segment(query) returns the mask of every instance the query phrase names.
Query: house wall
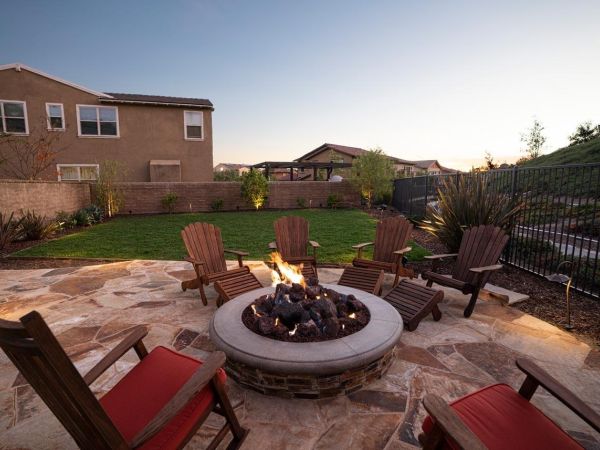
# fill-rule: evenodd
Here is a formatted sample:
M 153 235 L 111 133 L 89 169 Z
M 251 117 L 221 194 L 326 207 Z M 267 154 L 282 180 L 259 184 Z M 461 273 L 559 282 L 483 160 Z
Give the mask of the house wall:
M 184 110 L 189 109 L 185 107 L 148 106 L 144 105 L 102 104 L 95 95 L 74 88 L 23 69 L 19 72 L 10 69 L 0 71 L 0 99 L 25 101 L 31 139 L 35 133 L 35 128 L 46 127 L 46 102 L 63 104 L 67 131 L 53 131 L 62 135 L 56 147 L 64 148 L 57 156 L 56 163 L 82 164 L 98 164 L 105 160 L 118 160 L 127 167 L 127 179 L 131 181 L 150 181 L 149 160 L 181 160 L 181 181 L 211 181 L 213 176 L 212 133 L 212 114 L 210 110 L 196 110 L 203 112 L 204 126 L 204 141 L 189 141 L 184 139 Z M 76 104 L 116 106 L 118 111 L 120 137 L 77 137 Z M 54 165 L 44 173 L 42 178 L 48 180 L 57 180 L 56 166 Z M 2 172 L 0 166 L 0 178 L 8 178 Z
M 90 204 L 90 188 L 87 183 L 53 182 L 0 180 L 0 212 L 7 214 L 14 212 L 16 217 L 21 215 L 21 210 L 30 210 L 48 217 L 54 217 L 58 211 L 74 212 Z

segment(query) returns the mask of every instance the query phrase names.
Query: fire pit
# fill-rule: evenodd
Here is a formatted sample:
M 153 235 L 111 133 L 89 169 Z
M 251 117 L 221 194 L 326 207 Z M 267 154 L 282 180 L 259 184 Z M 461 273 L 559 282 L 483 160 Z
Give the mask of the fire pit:
M 216 347 L 227 355 L 226 370 L 230 377 L 243 386 L 265 394 L 299 398 L 322 398 L 347 394 L 360 389 L 383 375 L 393 360 L 395 349 L 403 328 L 402 320 L 396 309 L 378 297 L 359 290 L 343 286 L 323 284 L 320 289 L 322 293 L 335 292 L 347 300 L 353 296 L 364 308 L 361 313 L 367 318 L 362 328 L 351 333 L 340 332 L 341 326 L 346 324 L 346 320 L 358 320 L 343 316 L 336 336 L 327 331 L 327 327 L 319 328 L 321 341 L 299 342 L 293 337 L 299 332 L 300 325 L 296 323 L 278 324 L 286 328 L 280 330 L 283 340 L 277 338 L 277 332 L 270 330 L 265 335 L 257 333 L 244 324 L 243 317 L 258 311 L 257 299 L 269 297 L 273 299 L 286 290 L 291 291 L 292 285 L 280 288 L 278 294 L 275 287 L 268 287 L 248 292 L 226 303 L 215 312 L 210 325 L 210 337 Z M 348 309 L 348 316 L 354 312 L 358 318 L 358 313 Z

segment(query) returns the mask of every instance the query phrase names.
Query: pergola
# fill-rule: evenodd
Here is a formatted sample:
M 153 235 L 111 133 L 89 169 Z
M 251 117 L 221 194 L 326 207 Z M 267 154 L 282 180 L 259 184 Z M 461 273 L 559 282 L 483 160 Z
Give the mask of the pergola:
M 257 169 L 265 169 L 265 176 L 268 178 L 271 169 L 289 169 L 290 177 L 290 181 L 294 181 L 294 169 L 300 169 L 303 171 L 306 169 L 313 169 L 313 180 L 317 179 L 317 173 L 319 169 L 326 169 L 327 173 L 327 180 L 330 179 L 333 169 L 340 168 L 347 168 L 353 165 L 349 163 L 319 162 L 284 162 L 267 161 L 255 164 L 250 167 L 250 170 Z

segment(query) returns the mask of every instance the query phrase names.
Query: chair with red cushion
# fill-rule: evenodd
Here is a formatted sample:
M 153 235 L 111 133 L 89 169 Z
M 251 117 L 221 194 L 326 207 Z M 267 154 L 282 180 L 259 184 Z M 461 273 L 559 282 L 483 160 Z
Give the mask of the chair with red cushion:
M 538 386 L 542 386 L 597 431 L 600 431 L 600 415 L 592 409 L 545 371 L 531 361 L 517 358 L 516 365 L 526 374 L 526 378 L 518 392 L 506 384 L 498 384 L 486 387 L 459 399 L 448 405 L 440 398 L 434 395 L 427 395 L 423 401 L 425 408 L 429 414 L 422 425 L 423 433 L 419 437 L 424 449 L 505 449 L 509 450 L 528 449 L 581 449 L 580 445 L 530 402 Z
M 239 423 L 225 391 L 225 373 L 221 368 L 225 361 L 223 352 L 214 352 L 203 362 L 164 347 L 158 347 L 148 353 L 141 339 L 147 335 L 146 327 L 138 326 L 86 374 L 81 376 L 39 313 L 33 310 L 16 322 L 0 320 L 0 346 L 81 448 L 90 449 L 180 449 L 190 440 L 212 411 L 223 416 L 227 421 L 208 447 L 214 450 L 230 430 L 233 436 L 229 449 L 239 449 L 248 432 Z M 111 390 L 98 400 L 88 386 L 133 347 L 141 361 L 118 382 Z

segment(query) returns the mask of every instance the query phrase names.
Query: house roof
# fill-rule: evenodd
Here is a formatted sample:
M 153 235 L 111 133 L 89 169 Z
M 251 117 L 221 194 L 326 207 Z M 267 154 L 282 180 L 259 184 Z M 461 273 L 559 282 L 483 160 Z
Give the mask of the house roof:
M 327 149 L 335 150 L 337 152 L 345 154 L 354 157 L 360 156 L 368 151 L 368 150 L 356 147 L 345 146 L 336 144 L 326 143 L 317 148 L 295 160 L 296 161 L 301 161 L 311 157 Z M 414 165 L 414 162 L 398 158 L 393 156 L 387 155 L 392 160 L 397 163 L 408 165 Z
M 433 164 L 437 164 L 440 168 L 441 166 L 437 160 L 418 160 L 416 161 L 412 161 L 414 165 L 418 168 L 422 169 L 426 169 L 433 165 Z
M 229 170 L 248 168 L 252 165 L 248 164 L 232 163 L 231 163 L 220 163 L 215 166 L 215 168 L 221 166 Z
M 110 97 L 106 98 L 100 98 L 100 102 L 111 103 L 150 104 L 168 106 L 185 106 L 191 108 L 208 108 L 213 109 L 213 103 L 207 99 L 179 97 L 151 95 L 121 93 L 105 93 Z
M 13 69 L 19 72 L 22 70 L 25 70 L 30 72 L 74 88 L 102 98 L 110 98 L 110 95 L 108 94 L 93 90 L 57 77 L 53 76 L 41 71 L 20 63 L 10 63 L 12 64 L 0 65 L 0 70 L 6 70 Z

